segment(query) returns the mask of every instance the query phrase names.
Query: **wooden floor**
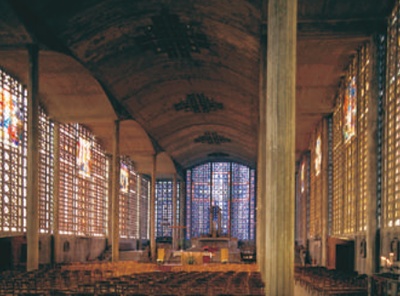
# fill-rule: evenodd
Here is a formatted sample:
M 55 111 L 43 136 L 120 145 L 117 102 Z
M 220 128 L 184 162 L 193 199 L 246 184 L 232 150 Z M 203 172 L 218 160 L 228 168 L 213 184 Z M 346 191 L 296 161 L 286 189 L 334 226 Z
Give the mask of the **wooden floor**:
M 248 295 L 264 295 L 264 285 L 256 264 L 213 264 L 191 265 L 162 265 L 131 262 L 111 263 L 74 264 L 59 266 L 55 268 L 42 268 L 34 272 L 14 271 L 5 271 L 0 274 L 0 295 L 41 295 L 45 296 L 58 295 L 80 295 L 84 296 L 95 295 L 114 296 L 143 295 L 172 295 L 180 296 L 187 295 L 203 295 L 207 296 L 220 295 L 235 295 L 239 296 Z

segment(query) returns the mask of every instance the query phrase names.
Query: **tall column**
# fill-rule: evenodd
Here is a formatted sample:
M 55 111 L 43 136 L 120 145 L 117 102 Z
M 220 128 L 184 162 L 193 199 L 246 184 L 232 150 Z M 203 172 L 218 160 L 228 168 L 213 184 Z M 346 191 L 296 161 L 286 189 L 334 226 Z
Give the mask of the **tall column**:
M 261 32 L 260 47 L 260 58 L 259 81 L 259 103 L 258 148 L 257 171 L 257 186 L 256 221 L 257 219 L 256 228 L 256 256 L 263 280 L 265 281 L 265 266 L 264 262 L 265 258 L 265 231 L 266 219 L 264 206 L 265 190 L 265 186 L 263 186 L 266 176 L 266 161 L 265 157 L 266 137 L 266 103 L 267 67 L 266 57 L 267 49 L 267 23 L 266 19 L 267 9 L 267 0 L 263 0 Z
M 322 153 L 323 157 L 322 158 L 322 192 L 321 203 L 322 207 L 321 216 L 322 223 L 321 228 L 321 266 L 327 266 L 327 251 L 328 229 L 329 225 L 328 224 L 328 197 L 329 193 L 328 188 L 329 175 L 328 171 L 329 165 L 328 167 L 329 161 L 328 156 L 329 150 L 328 152 L 329 147 L 328 143 L 329 139 L 328 128 L 328 119 L 324 117 L 322 125 Z
M 138 173 L 137 178 L 137 188 L 138 206 L 138 249 L 141 250 L 142 248 L 142 216 L 141 218 L 142 213 L 141 209 L 142 203 L 142 197 L 141 199 L 142 191 L 142 184 L 141 186 L 142 175 Z
M 156 153 L 153 157 L 153 162 L 151 186 L 150 208 L 150 243 L 151 257 L 151 261 L 154 262 L 156 261 L 156 250 L 155 229 L 155 199 L 156 177 L 156 161 L 157 157 Z
M 177 230 L 178 232 L 177 226 L 178 228 L 177 221 L 177 175 L 175 172 L 173 175 L 173 193 L 172 202 L 173 206 L 172 215 L 172 250 L 177 250 L 178 241 L 177 240 Z
M 185 179 L 182 179 L 180 189 L 180 220 L 179 237 L 180 249 L 184 249 L 184 244 L 185 238 L 184 234 L 185 234 L 184 228 L 185 222 L 185 218 L 186 200 Z
M 368 97 L 367 130 L 367 152 L 368 158 L 367 181 L 367 221 L 366 244 L 366 274 L 371 275 L 378 272 L 378 267 L 377 258 L 379 261 L 379 256 L 377 256 L 377 211 L 377 161 L 377 119 L 378 110 L 379 87 L 378 83 L 379 71 L 379 61 L 380 61 L 378 45 L 379 36 L 374 36 L 371 41 L 369 65 L 370 77 L 370 85 Z
M 265 195 L 265 208 L 264 212 L 266 218 L 265 229 L 265 263 L 266 295 L 282 295 L 289 296 L 294 294 L 294 243 L 295 167 L 295 88 L 296 66 L 296 42 L 297 0 L 269 0 L 268 13 L 268 36 L 267 69 L 266 132 L 265 159 L 266 164 Z
M 39 86 L 38 59 L 38 49 L 36 45 L 30 45 L 28 48 L 29 55 L 28 104 L 28 116 L 27 131 L 28 137 L 27 144 L 28 148 L 27 157 L 27 271 L 37 270 L 39 266 L 39 135 L 39 107 L 38 90 Z
M 112 262 L 116 262 L 119 261 L 119 200 L 120 178 L 120 174 L 119 151 L 119 137 L 120 123 L 117 119 L 114 124 L 114 138 L 113 145 L 112 168 Z
M 54 159 L 53 166 L 54 164 L 53 177 L 53 235 L 54 241 L 53 248 L 53 260 L 52 258 L 53 263 L 61 262 L 60 249 L 60 242 L 59 219 L 59 213 L 60 179 L 60 126 L 58 122 L 54 122 L 54 139 L 53 141 L 54 145 L 54 149 L 53 153 Z

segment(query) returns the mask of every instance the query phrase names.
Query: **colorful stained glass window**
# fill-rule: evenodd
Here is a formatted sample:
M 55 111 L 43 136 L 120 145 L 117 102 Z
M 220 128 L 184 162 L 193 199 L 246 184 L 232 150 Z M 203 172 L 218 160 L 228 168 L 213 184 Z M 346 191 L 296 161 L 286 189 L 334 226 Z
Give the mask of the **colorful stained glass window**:
M 21 108 L 21 98 L 18 92 L 17 93 L 13 90 L 7 88 L 13 85 L 5 85 L 0 87 L 0 109 L 1 113 L 0 122 L 0 139 L 4 145 L 11 145 L 18 146 L 21 141 L 23 137 L 24 131 L 24 119 L 26 116 L 23 108 Z M 10 80 L 12 78 L 5 74 L 4 73 L 4 77 L 9 77 Z
M 120 188 L 121 192 L 126 193 L 129 191 L 129 172 L 128 168 L 125 164 L 121 163 L 120 180 Z
M 26 199 L 27 169 L 26 165 L 27 161 L 27 124 L 26 120 L 27 116 L 27 92 L 19 82 L 0 69 L 0 171 L 0 232 L 15 232 L 22 233 L 26 231 Z
M 348 77 L 347 86 L 344 94 L 342 107 L 343 105 L 343 134 L 345 142 L 351 139 L 356 133 L 357 109 L 357 80 L 355 75 L 353 75 Z
M 321 138 L 320 134 L 317 138 L 315 146 L 315 175 L 317 176 L 319 175 L 321 171 L 322 159 L 322 147 Z
M 105 236 L 107 228 L 108 210 L 108 160 L 104 151 L 89 130 L 78 124 L 62 124 L 60 127 L 60 170 L 59 215 L 59 228 L 61 234 L 72 234 L 92 236 Z
M 368 190 L 367 173 L 369 169 L 368 131 L 369 89 L 370 79 L 369 44 L 362 46 L 350 64 L 340 90 L 333 118 L 333 138 L 332 159 L 333 163 L 332 180 L 332 194 L 331 209 L 332 213 L 331 232 L 334 235 L 344 235 L 364 232 L 367 228 L 367 206 Z
M 213 224 L 221 235 L 225 236 L 230 235 L 242 240 L 255 240 L 255 171 L 246 166 L 240 164 L 227 162 L 216 162 L 201 165 L 187 171 L 187 238 L 196 237 L 210 234 L 210 217 L 213 217 Z M 221 213 L 221 229 L 218 229 L 218 217 L 217 212 Z M 211 207 L 215 213 L 210 212 Z
M 91 142 L 83 138 L 79 137 L 77 150 L 78 154 L 77 161 L 78 169 L 79 173 L 85 177 L 90 177 L 91 157 Z
M 127 157 L 121 157 L 120 166 L 120 181 L 119 204 L 119 232 L 121 238 L 139 238 L 139 223 L 138 216 L 140 211 L 138 205 L 139 200 L 137 184 L 137 180 L 138 176 L 136 172 L 132 161 Z

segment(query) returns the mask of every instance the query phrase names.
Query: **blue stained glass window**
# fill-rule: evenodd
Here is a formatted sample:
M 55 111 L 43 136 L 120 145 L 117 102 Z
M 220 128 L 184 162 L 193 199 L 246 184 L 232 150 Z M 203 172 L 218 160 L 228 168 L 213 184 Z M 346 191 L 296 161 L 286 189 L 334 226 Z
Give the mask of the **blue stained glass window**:
M 223 235 L 229 235 L 230 226 L 229 228 L 230 220 L 230 208 L 229 204 L 231 175 L 230 174 L 230 163 L 213 163 L 212 170 L 212 206 L 217 206 L 221 211 L 221 219 L 222 217 L 221 226 L 221 230 L 218 232 Z M 217 217 L 214 218 L 217 219 Z
M 173 215 L 173 181 L 169 180 L 158 180 L 156 183 L 156 237 L 172 237 Z M 179 183 L 177 183 L 177 208 L 176 212 L 177 218 L 176 220 L 178 224 L 179 218 Z
M 192 194 L 191 185 L 191 181 L 192 171 L 190 170 L 188 170 L 186 174 L 186 186 L 187 190 L 186 197 L 186 213 L 191 213 Z M 186 220 L 186 238 L 189 239 L 190 239 L 191 229 L 191 216 L 192 215 L 188 214 Z
M 255 240 L 255 170 L 241 164 L 226 162 L 216 162 L 201 165 L 187 171 L 187 239 L 210 234 L 210 206 L 219 207 L 221 214 L 221 228 L 219 232 L 222 236 L 230 235 L 241 240 Z M 214 215 L 215 219 L 217 219 L 217 215 Z
M 197 167 L 192 170 L 192 198 L 191 233 L 191 237 L 197 237 L 201 235 L 208 234 L 210 230 L 209 225 L 210 194 L 211 192 L 210 184 L 211 178 L 211 165 L 212 164 L 208 163 Z
M 232 166 L 232 217 L 236 217 L 232 221 L 232 236 L 240 238 L 244 240 L 249 240 L 249 230 L 250 208 L 250 169 L 247 167 L 239 164 L 233 163 Z
M 250 210 L 249 233 L 250 231 L 249 238 L 251 240 L 255 240 L 256 222 L 255 224 L 256 218 L 256 205 L 255 186 L 255 170 L 251 168 L 250 175 Z

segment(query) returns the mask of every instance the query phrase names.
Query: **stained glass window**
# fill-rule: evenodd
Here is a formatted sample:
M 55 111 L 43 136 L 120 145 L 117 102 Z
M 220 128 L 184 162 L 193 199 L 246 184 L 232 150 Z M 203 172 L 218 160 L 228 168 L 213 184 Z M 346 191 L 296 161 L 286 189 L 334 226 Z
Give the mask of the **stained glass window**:
M 53 161 L 54 141 L 54 125 L 47 117 L 42 108 L 40 109 L 39 124 L 40 137 L 39 142 L 40 147 L 39 152 L 39 172 L 40 170 L 39 179 L 39 229 L 41 233 L 52 233 L 53 209 L 53 183 L 54 165 Z
M 73 234 L 93 236 L 105 236 L 107 227 L 108 181 L 108 160 L 104 151 L 89 130 L 77 124 L 61 124 L 60 129 L 60 173 L 59 228 L 61 234 Z
M 355 75 L 351 75 L 347 77 L 346 87 L 343 99 L 343 121 L 344 119 L 343 126 L 343 134 L 345 142 L 351 139 L 356 134 L 357 102 L 357 80 Z
M 320 237 L 321 233 L 321 227 L 322 197 L 322 176 L 321 172 L 322 158 L 322 144 L 321 137 L 322 125 L 322 121 L 314 135 L 314 140 L 310 143 L 315 143 L 311 147 L 311 159 L 314 159 L 314 164 L 311 170 L 310 179 L 310 216 L 310 226 L 309 233 L 310 237 Z
M 216 162 L 201 165 L 187 171 L 187 238 L 196 237 L 210 234 L 210 208 L 219 209 L 221 214 L 221 226 L 220 235 L 233 235 L 240 240 L 255 240 L 255 170 L 241 164 L 226 162 Z M 212 215 L 213 219 L 217 219 L 217 215 Z M 218 226 L 217 221 L 214 221 L 216 226 Z
M 332 197 L 332 221 L 331 228 L 332 234 L 340 235 L 366 231 L 367 223 L 367 194 L 368 190 L 367 173 L 369 169 L 369 153 L 367 147 L 368 127 L 369 93 L 370 75 L 369 44 L 365 44 L 359 51 L 352 61 L 348 69 L 340 90 L 333 118 L 333 181 L 332 188 L 333 192 Z
M 140 220 L 141 238 L 144 239 L 149 239 L 149 211 L 150 205 L 149 207 L 150 198 L 149 193 L 150 195 L 150 181 L 146 178 L 142 176 L 141 177 L 141 183 L 140 181 L 141 187 L 141 194 L 140 199 L 141 197 L 140 206 Z
M 125 238 L 138 238 L 139 234 L 139 230 L 138 211 L 139 213 L 138 203 L 137 180 L 138 176 L 134 168 L 133 163 L 129 158 L 125 157 L 121 157 L 120 168 L 120 182 L 119 205 L 119 229 L 120 237 Z
M 230 207 L 229 203 L 231 184 L 231 172 L 230 163 L 212 163 L 212 205 L 220 209 L 221 213 L 222 222 L 221 223 L 221 230 L 218 232 L 223 235 L 228 235 L 230 230 Z M 214 215 L 215 223 L 217 223 L 217 215 Z
M 243 240 L 250 240 L 249 234 L 250 234 L 250 176 L 250 171 L 249 167 L 235 163 L 232 163 L 232 196 L 231 200 L 232 216 L 236 219 L 232 219 L 231 226 L 231 235 L 234 237 L 239 238 Z
M 0 69 L 0 168 L 0 232 L 16 232 L 21 233 L 26 231 L 26 190 L 27 170 L 26 166 L 27 158 L 27 124 L 26 120 L 27 116 L 27 92 L 19 82 Z
M 191 188 L 186 189 L 191 191 L 191 212 L 188 212 L 188 219 L 191 219 L 191 232 L 189 237 L 198 237 L 202 235 L 207 235 L 210 231 L 210 219 L 211 187 L 211 163 L 206 163 L 191 170 L 192 174 Z
M 382 153 L 383 164 L 382 201 L 381 212 L 382 210 L 382 228 L 387 228 L 400 226 L 400 133 L 400 95 L 399 97 L 400 83 L 399 63 L 400 35 L 399 29 L 400 21 L 400 7 L 398 1 L 389 20 L 388 34 L 387 63 L 387 71 L 386 96 L 383 107 L 384 113 Z
M 172 237 L 173 215 L 173 181 L 169 180 L 157 180 L 156 185 L 156 237 Z M 177 205 L 176 220 L 179 224 L 179 211 L 180 197 L 179 182 L 177 182 Z
M 319 135 L 316 140 L 315 149 L 315 158 L 314 156 L 315 162 L 315 176 L 319 176 L 320 172 L 321 172 L 322 158 L 322 149 L 321 136 Z
M 300 163 L 300 172 L 297 176 L 296 181 L 297 186 L 296 187 L 296 240 L 304 245 L 307 237 L 307 227 L 308 223 L 307 216 L 307 210 L 309 191 L 308 185 L 309 183 L 309 153 L 302 156 Z

